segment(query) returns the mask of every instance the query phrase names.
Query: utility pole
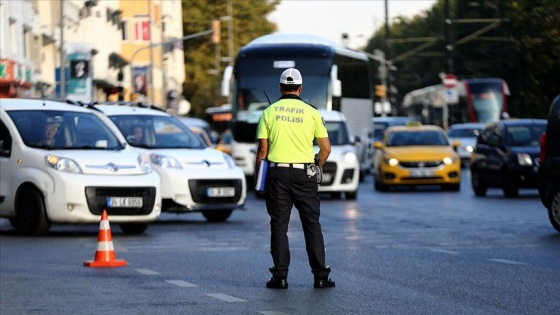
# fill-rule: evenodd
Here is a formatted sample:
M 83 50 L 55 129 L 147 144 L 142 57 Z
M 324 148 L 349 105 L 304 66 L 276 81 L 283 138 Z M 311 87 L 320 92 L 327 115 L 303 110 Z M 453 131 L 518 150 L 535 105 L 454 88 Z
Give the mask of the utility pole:
M 59 69 L 60 73 L 59 74 L 60 78 L 59 82 L 60 86 L 60 98 L 66 98 L 66 80 L 65 73 L 66 69 L 65 65 L 66 61 L 65 59 L 64 36 L 64 0 L 60 0 L 60 32 L 61 36 L 60 41 L 60 65 Z
M 148 0 L 148 12 L 149 20 L 148 27 L 150 47 L 149 55 L 150 59 L 149 76 L 150 98 L 150 103 L 154 104 L 155 102 L 155 98 L 154 77 L 153 72 L 154 74 L 154 65 L 153 40 L 152 35 L 153 37 L 152 29 L 153 25 L 152 24 L 152 0 Z
M 385 42 L 385 52 L 384 56 L 385 62 L 385 72 L 386 80 L 385 87 L 386 95 L 384 100 L 382 100 L 382 104 L 388 102 L 392 110 L 391 98 L 392 92 L 391 67 L 390 36 L 389 20 L 388 7 L 388 0 L 384 0 L 385 10 L 385 33 L 386 37 Z M 382 109 L 382 116 L 385 117 L 386 115 L 385 111 L 386 110 Z
M 445 71 L 449 74 L 453 73 L 453 67 L 452 54 L 453 46 L 451 45 L 450 30 L 451 25 L 449 0 L 444 0 L 444 30 L 445 52 Z

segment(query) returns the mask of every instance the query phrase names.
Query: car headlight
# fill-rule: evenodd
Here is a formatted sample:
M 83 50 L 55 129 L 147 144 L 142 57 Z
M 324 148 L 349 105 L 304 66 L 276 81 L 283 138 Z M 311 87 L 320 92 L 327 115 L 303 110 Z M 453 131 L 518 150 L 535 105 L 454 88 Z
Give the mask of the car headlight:
M 348 164 L 353 164 L 356 162 L 357 158 L 355 153 L 353 152 L 345 152 L 344 154 L 343 152 L 342 159 L 343 163 Z
M 452 165 L 453 164 L 457 161 L 457 157 L 455 156 L 451 156 L 453 157 L 447 157 L 443 158 L 443 160 L 444 164 L 448 165 Z
M 54 155 L 48 154 L 45 158 L 47 166 L 48 166 L 56 170 L 64 172 L 81 174 L 82 172 L 80 168 L 76 162 L 72 160 L 67 158 L 62 158 Z
M 384 162 L 385 163 L 393 167 L 398 165 L 399 163 L 398 159 L 394 158 L 387 158 L 385 157 L 383 158 Z
M 236 167 L 235 161 L 233 159 L 229 154 L 224 153 L 223 155 L 225 160 L 227 164 L 230 169 Z
M 182 169 L 182 167 L 177 159 L 173 158 L 173 157 L 156 154 L 151 154 L 150 157 L 150 162 L 159 165 L 164 168 L 173 168 Z
M 142 173 L 147 174 L 152 172 L 152 168 L 149 162 L 149 158 L 144 155 L 138 155 L 137 160 L 142 171 Z
M 525 153 L 517 153 L 517 157 L 519 165 L 522 166 L 532 166 L 533 164 L 531 157 L 531 156 Z
M 466 146 L 466 151 L 472 153 L 473 151 L 473 147 L 469 145 L 470 146 Z

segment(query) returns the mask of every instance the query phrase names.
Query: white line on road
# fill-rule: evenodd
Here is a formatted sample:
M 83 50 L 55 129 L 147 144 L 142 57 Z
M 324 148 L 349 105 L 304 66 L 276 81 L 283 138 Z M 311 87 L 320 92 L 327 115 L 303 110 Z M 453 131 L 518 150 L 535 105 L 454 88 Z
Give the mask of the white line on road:
M 165 280 L 165 282 L 181 287 L 186 287 L 184 288 L 193 287 L 198 287 L 198 286 L 192 283 L 180 280 Z
M 488 260 L 495 262 L 508 264 L 515 265 L 526 265 L 526 263 L 516 261 L 508 260 L 493 258 Z
M 258 313 L 266 315 L 288 315 L 290 314 L 282 312 L 276 311 L 258 311 Z
M 434 252 L 444 253 L 447 254 L 454 255 L 458 255 L 459 253 L 459 252 L 447 250 L 435 248 L 431 248 L 430 250 Z
M 136 269 L 134 270 L 141 274 L 148 275 L 160 275 L 160 273 L 152 270 L 146 269 Z
M 220 293 L 212 293 L 210 294 L 205 294 L 205 295 L 222 300 L 228 302 L 246 302 L 248 301 L 238 298 L 228 295 Z

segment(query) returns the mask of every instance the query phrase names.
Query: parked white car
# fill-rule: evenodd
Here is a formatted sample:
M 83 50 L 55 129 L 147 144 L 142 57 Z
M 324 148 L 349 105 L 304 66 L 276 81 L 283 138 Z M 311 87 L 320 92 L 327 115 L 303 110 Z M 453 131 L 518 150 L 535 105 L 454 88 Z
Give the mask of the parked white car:
M 112 222 L 119 223 L 123 232 L 133 234 L 143 233 L 150 223 L 157 219 L 161 211 L 160 178 L 152 169 L 146 157 L 126 147 L 126 141 L 108 118 L 99 113 L 79 106 L 50 101 L 18 99 L 0 99 L 0 216 L 9 218 L 15 229 L 25 234 L 39 235 L 48 233 L 52 223 L 99 223 L 102 212 L 106 210 Z
M 245 176 L 242 170 L 236 166 L 231 156 L 203 144 L 200 138 L 193 133 L 188 127 L 177 118 L 156 107 L 142 107 L 137 104 L 124 105 L 94 105 L 94 107 L 108 116 L 125 136 L 129 144 L 139 153 L 149 156 L 152 166 L 158 173 L 162 180 L 162 212 L 201 212 L 208 221 L 226 221 L 235 209 L 243 209 L 247 194 L 247 187 Z M 138 139 L 136 135 L 141 129 L 143 137 Z
M 358 159 L 355 146 L 351 143 L 345 117 L 342 113 L 335 111 L 319 110 L 325 122 L 331 145 L 331 153 L 323 167 L 323 181 L 319 188 L 319 192 L 329 192 L 332 196 L 336 198 L 340 197 L 341 193 L 345 193 L 345 198 L 352 200 L 357 198 L 360 174 L 360 163 Z M 318 152 L 319 149 L 317 145 L 314 152 Z

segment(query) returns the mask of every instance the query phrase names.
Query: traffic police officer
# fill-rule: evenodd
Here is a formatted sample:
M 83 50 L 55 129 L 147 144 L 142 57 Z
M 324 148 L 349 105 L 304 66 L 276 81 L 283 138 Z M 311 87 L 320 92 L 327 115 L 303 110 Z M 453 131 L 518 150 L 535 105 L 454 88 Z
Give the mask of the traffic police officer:
M 280 77 L 280 91 L 282 95 L 279 100 L 265 109 L 259 121 L 257 136 L 258 144 L 255 169 L 259 169 L 262 160 L 267 159 L 269 163 L 266 181 L 266 205 L 271 227 L 271 253 L 275 267 L 269 269 L 273 276 L 266 284 L 267 288 L 284 289 L 288 287 L 287 277 L 290 260 L 290 253 L 287 232 L 293 205 L 298 209 L 303 228 L 309 264 L 314 275 L 314 288 L 334 287 L 336 283 L 329 278 L 330 268 L 325 262 L 325 250 L 323 234 L 319 220 L 320 208 L 317 179 L 313 171 L 314 155 L 313 139 L 319 145 L 318 164 L 322 166 L 330 155 L 331 147 L 324 121 L 316 108 L 302 101 L 300 96 L 303 81 L 299 70 L 291 68 L 284 71 Z

